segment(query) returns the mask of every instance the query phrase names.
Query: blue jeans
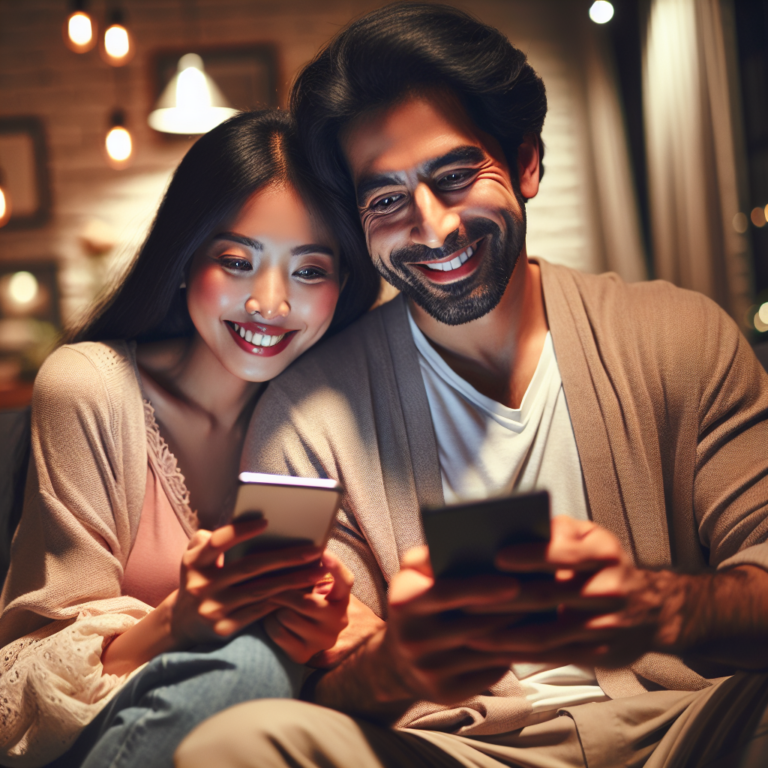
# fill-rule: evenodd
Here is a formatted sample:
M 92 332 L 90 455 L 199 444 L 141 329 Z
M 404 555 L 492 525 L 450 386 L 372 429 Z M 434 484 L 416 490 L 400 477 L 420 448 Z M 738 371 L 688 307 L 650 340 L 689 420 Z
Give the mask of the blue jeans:
M 259 698 L 289 698 L 298 696 L 305 668 L 293 662 L 269 639 L 258 624 L 222 645 L 197 647 L 194 651 L 163 654 L 154 659 L 120 690 L 93 722 L 89 724 L 69 751 L 47 768 L 172 768 L 174 751 L 183 738 L 197 725 L 211 716 L 235 704 Z

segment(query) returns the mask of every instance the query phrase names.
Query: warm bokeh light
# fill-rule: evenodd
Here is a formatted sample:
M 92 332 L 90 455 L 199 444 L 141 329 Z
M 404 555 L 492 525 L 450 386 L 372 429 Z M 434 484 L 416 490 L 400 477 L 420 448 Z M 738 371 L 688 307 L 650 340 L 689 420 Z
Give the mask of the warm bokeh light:
M 39 288 L 38 282 L 34 275 L 26 271 L 15 272 L 8 284 L 8 293 L 11 299 L 17 304 L 22 305 L 30 303 L 37 297 Z
M 132 151 L 132 141 L 131 136 L 127 129 L 121 126 L 112 127 L 106 137 L 106 147 L 109 157 L 114 161 L 121 164 L 130 158 Z
M 67 19 L 65 40 L 70 48 L 76 52 L 81 53 L 88 51 L 95 45 L 95 32 L 94 23 L 89 15 L 82 10 L 78 10 L 71 14 Z
M 760 320 L 768 327 L 768 302 L 764 302 L 760 307 L 757 313 Z
M 107 56 L 115 60 L 121 60 L 126 58 L 130 51 L 130 39 L 127 30 L 121 24 L 114 24 L 106 30 L 104 37 L 104 45 Z
M 742 212 L 738 212 L 733 218 L 732 223 L 734 229 L 737 233 L 742 234 L 746 232 L 748 227 L 748 220 L 746 215 Z
M 755 227 L 762 228 L 766 223 L 766 216 L 763 207 L 756 207 L 751 211 L 750 218 L 752 222 Z
M 764 333 L 768 331 L 768 322 L 764 322 L 760 315 L 762 314 L 759 310 L 754 316 L 753 321 L 754 326 L 757 331 Z M 764 313 L 768 316 L 768 310 Z M 760 310 L 764 307 L 768 305 L 763 305 Z
M 6 224 L 10 218 L 11 210 L 10 200 L 7 195 L 4 189 L 0 186 L 0 227 Z
M 591 6 L 589 10 L 590 19 L 595 23 L 600 24 L 605 24 L 613 18 L 614 14 L 614 9 L 613 4 L 604 0 L 596 0 Z

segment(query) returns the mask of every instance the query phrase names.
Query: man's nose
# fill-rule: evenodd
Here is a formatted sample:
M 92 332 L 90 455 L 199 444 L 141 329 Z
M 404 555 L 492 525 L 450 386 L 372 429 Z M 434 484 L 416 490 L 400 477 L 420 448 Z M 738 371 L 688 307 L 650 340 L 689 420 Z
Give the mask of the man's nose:
M 443 245 L 448 234 L 458 229 L 460 224 L 460 219 L 457 213 L 444 205 L 440 198 L 424 183 L 419 183 L 414 192 L 414 205 L 416 221 L 412 230 L 411 238 L 414 243 L 422 244 L 430 248 L 438 248 Z
M 246 301 L 246 311 L 252 315 L 259 315 L 266 320 L 274 319 L 287 316 L 290 311 L 290 306 L 288 292 L 288 287 L 285 277 L 279 269 L 272 267 L 258 270 L 253 283 L 251 294 Z

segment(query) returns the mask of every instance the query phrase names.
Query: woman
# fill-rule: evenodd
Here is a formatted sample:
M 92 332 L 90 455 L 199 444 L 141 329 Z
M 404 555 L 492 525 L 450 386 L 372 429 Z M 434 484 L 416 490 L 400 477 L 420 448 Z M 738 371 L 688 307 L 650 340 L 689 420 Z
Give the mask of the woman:
M 40 766 L 63 754 L 55 765 L 170 765 L 176 744 L 194 725 L 219 710 L 248 698 L 296 696 L 310 656 L 333 645 L 344 624 L 352 577 L 331 555 L 306 546 L 253 556 L 224 565 L 226 549 L 263 531 L 259 520 L 228 525 L 236 489 L 236 471 L 247 424 L 261 387 L 332 328 L 341 327 L 364 311 L 374 299 L 379 282 L 357 241 L 354 226 L 338 219 L 331 230 L 324 193 L 307 173 L 288 115 L 267 111 L 237 115 L 197 141 L 177 169 L 147 238 L 124 282 L 43 366 L 35 384 L 32 419 L 32 453 L 24 509 L 0 606 L 0 740 L 2 765 Z

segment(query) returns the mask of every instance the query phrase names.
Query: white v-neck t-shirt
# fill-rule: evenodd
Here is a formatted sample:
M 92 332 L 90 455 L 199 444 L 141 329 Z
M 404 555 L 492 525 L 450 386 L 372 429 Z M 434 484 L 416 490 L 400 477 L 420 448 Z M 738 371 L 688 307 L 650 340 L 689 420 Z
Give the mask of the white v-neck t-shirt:
M 519 409 L 512 409 L 482 394 L 454 372 L 436 351 L 415 323 L 409 312 L 409 322 L 418 353 L 437 443 L 444 497 L 447 504 L 506 495 L 513 491 L 548 490 L 551 497 L 551 513 L 583 520 L 589 519 L 581 465 L 551 337 L 548 332 L 537 367 Z M 557 668 L 534 664 L 516 664 L 511 667 L 521 683 L 535 714 L 556 710 L 561 707 L 608 699 L 597 683 L 592 669 L 571 665 Z

